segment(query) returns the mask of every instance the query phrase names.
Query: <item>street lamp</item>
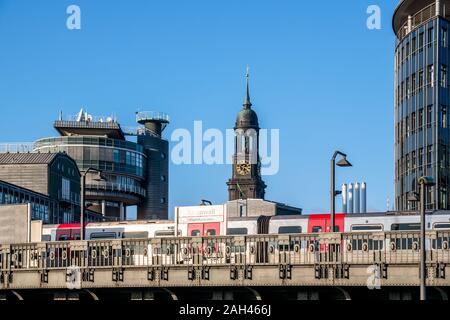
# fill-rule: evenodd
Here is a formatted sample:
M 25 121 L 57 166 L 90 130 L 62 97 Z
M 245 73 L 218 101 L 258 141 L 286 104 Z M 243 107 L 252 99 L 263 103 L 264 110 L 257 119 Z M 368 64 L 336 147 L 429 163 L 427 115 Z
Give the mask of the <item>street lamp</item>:
M 427 188 L 435 185 L 434 181 L 432 177 L 421 177 L 418 181 L 420 188 L 420 194 L 413 193 L 408 196 L 408 201 L 413 202 L 420 202 L 420 300 L 427 300 L 426 293 L 426 249 L 425 244 L 426 236 L 426 196 Z
M 93 178 L 93 180 L 98 181 L 106 181 L 106 179 L 103 175 L 101 170 L 96 169 L 90 167 L 81 174 L 81 179 L 80 210 L 80 240 L 84 240 L 85 238 L 85 222 L 84 224 L 85 216 L 85 193 L 86 175 L 91 172 L 93 172 L 97 173 L 96 177 Z
M 347 155 L 339 151 L 335 151 L 331 160 L 331 188 L 330 192 L 331 200 L 331 232 L 335 232 L 335 196 L 341 193 L 341 191 L 336 192 L 335 187 L 335 167 L 336 165 L 340 167 L 350 167 L 353 165 L 346 159 Z M 342 159 L 336 163 L 336 159 L 339 154 L 342 158 Z

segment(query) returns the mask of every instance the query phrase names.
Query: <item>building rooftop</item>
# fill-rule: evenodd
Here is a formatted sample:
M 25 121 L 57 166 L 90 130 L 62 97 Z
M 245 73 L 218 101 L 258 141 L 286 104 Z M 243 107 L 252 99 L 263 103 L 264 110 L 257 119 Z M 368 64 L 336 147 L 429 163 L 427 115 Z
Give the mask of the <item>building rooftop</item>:
M 0 164 L 6 165 L 13 164 L 48 164 L 52 162 L 60 153 L 0 153 Z
M 397 6 L 393 15 L 392 24 L 394 32 L 398 35 L 402 33 L 402 28 L 407 26 L 408 21 L 408 17 L 411 16 L 411 24 L 413 29 L 424 22 L 436 16 L 436 0 L 400 0 Z M 450 13 L 450 0 L 440 0 L 440 15 L 444 17 L 448 17 Z
M 59 119 L 54 122 L 54 127 L 61 136 L 78 136 L 83 135 L 100 136 L 115 139 L 125 140 L 125 135 L 115 117 L 94 117 L 81 109 L 79 113 L 75 116 L 70 116 L 66 119 L 62 119 L 62 114 Z

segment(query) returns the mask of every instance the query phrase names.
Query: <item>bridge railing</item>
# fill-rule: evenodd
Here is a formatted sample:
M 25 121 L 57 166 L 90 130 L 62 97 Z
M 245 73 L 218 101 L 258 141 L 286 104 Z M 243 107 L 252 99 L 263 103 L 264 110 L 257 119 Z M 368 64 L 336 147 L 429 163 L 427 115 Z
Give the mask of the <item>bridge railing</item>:
M 140 239 L 130 239 L 54 242 L 0 245 L 0 268 L 2 272 L 18 269 L 40 270 L 45 269 L 64 269 L 75 266 L 82 268 L 106 268 L 117 267 L 132 268 L 169 266 L 289 265 L 348 264 L 418 264 L 420 257 L 420 232 L 408 232 L 373 232 L 272 235 L 196 237 Z M 426 234 L 427 263 L 450 263 L 450 231 L 431 231 Z

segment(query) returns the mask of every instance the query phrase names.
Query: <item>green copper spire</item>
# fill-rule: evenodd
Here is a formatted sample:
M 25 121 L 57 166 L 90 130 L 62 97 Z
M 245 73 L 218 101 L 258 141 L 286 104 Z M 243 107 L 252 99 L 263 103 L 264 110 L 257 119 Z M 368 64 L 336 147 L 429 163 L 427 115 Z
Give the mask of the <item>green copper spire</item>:
M 252 105 L 250 100 L 249 87 L 249 68 L 247 65 L 246 76 L 246 95 L 243 106 L 244 106 L 245 109 L 250 109 Z

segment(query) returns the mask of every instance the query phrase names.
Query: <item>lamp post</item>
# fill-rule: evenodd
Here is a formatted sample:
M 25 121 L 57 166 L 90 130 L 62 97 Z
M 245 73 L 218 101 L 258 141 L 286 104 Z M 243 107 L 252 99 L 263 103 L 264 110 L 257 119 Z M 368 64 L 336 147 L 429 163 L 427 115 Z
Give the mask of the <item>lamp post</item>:
M 426 196 L 427 188 L 435 185 L 434 181 L 432 177 L 421 177 L 418 181 L 420 188 L 420 194 L 413 193 L 408 197 L 408 201 L 413 202 L 420 202 L 420 300 L 427 300 L 426 291 L 426 249 L 425 245 L 426 239 Z
M 339 151 L 335 151 L 331 159 L 331 188 L 330 192 L 331 200 L 331 232 L 335 232 L 335 199 L 336 195 L 340 194 L 342 192 L 336 192 L 335 187 L 335 169 L 336 165 L 340 167 L 350 167 L 353 165 L 346 159 L 347 155 Z M 342 158 L 342 159 L 336 163 L 336 159 L 339 154 Z
M 85 193 L 86 175 L 91 172 L 95 172 L 97 173 L 97 177 L 92 180 L 100 181 L 104 181 L 106 180 L 102 174 L 102 171 L 97 169 L 93 168 L 90 167 L 81 174 L 81 184 L 80 205 L 80 240 L 85 240 L 85 221 L 84 223 L 85 217 Z

